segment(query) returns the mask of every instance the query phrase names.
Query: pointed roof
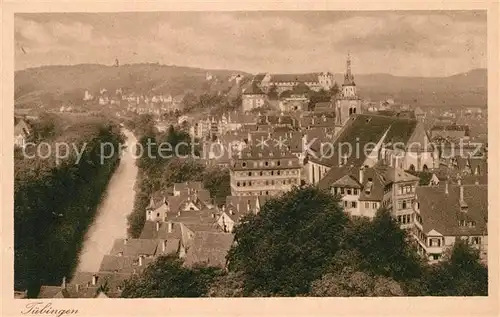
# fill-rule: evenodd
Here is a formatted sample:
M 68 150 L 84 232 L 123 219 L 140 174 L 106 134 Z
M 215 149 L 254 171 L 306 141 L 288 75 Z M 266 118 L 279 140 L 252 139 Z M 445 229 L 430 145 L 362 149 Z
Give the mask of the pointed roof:
M 346 72 L 344 76 L 344 81 L 343 86 L 355 86 L 354 77 L 351 71 L 351 63 L 350 54 L 349 52 L 348 57 L 346 63 Z

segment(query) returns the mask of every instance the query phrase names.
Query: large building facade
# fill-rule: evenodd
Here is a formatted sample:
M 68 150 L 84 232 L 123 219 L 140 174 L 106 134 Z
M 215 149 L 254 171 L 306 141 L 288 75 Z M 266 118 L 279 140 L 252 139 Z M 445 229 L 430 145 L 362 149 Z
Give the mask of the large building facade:
M 260 150 L 259 145 L 243 150 L 240 155 L 233 157 L 230 166 L 230 177 L 231 195 L 236 196 L 259 195 L 278 195 L 290 190 L 294 186 L 299 186 L 301 178 L 301 167 L 298 157 L 288 151 L 283 151 L 267 149 Z

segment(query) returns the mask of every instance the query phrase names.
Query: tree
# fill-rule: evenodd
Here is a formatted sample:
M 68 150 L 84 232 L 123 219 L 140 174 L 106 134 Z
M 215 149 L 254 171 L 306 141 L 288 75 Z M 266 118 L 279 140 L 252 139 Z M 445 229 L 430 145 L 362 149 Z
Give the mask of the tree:
M 242 271 L 245 276 L 245 294 L 257 292 L 263 295 L 294 296 L 308 293 L 311 282 L 317 279 L 321 276 L 338 249 L 344 227 L 347 222 L 347 218 L 333 196 L 314 187 L 295 188 L 279 197 L 270 200 L 264 205 L 258 215 L 249 215 L 243 219 L 241 224 L 235 228 L 235 237 L 236 245 L 231 248 L 228 255 L 229 267 L 230 271 Z
M 222 169 L 218 167 L 214 167 L 206 170 L 203 174 L 203 182 L 204 186 L 210 193 L 211 197 L 213 197 L 217 205 L 221 205 L 225 203 L 226 197 L 231 195 L 230 182 L 230 174 L 228 169 Z
M 486 266 L 480 262 L 478 251 L 472 248 L 464 241 L 459 240 L 455 244 L 450 253 L 449 258 L 442 262 L 428 267 L 423 277 L 420 281 L 421 286 L 420 295 L 441 296 L 488 296 L 488 271 Z
M 332 97 L 336 97 L 339 94 L 340 90 L 339 86 L 338 85 L 336 81 L 330 90 L 330 94 Z
M 208 291 L 208 297 L 242 297 L 244 293 L 244 275 L 240 272 L 230 272 L 216 278 L 211 285 Z
M 330 297 L 341 297 L 364 296 L 378 297 L 385 296 L 404 296 L 402 288 L 400 284 L 392 279 L 382 276 L 374 276 L 362 271 L 357 271 L 350 267 L 346 267 L 339 272 L 335 273 L 328 273 L 312 283 L 311 292 L 311 296 Z
M 269 88 L 268 96 L 270 100 L 278 100 L 279 98 L 279 96 L 276 85 L 272 85 L 270 89 Z
M 182 266 L 184 261 L 173 255 L 159 257 L 156 261 L 151 264 L 139 275 L 133 277 L 125 282 L 121 297 L 128 298 L 154 298 L 177 297 L 202 297 L 207 293 L 210 286 L 215 278 L 221 274 L 220 269 L 211 267 L 200 266 L 190 269 Z
M 378 211 L 375 218 L 371 221 L 367 219 L 358 219 L 351 221 L 346 231 L 344 246 L 347 249 L 353 249 L 358 251 L 360 255 L 360 268 L 374 274 L 393 278 L 397 281 L 403 281 L 420 276 L 421 272 L 421 262 L 420 258 L 413 247 L 408 243 L 409 239 L 405 231 L 400 228 L 398 224 L 387 210 L 382 209 Z

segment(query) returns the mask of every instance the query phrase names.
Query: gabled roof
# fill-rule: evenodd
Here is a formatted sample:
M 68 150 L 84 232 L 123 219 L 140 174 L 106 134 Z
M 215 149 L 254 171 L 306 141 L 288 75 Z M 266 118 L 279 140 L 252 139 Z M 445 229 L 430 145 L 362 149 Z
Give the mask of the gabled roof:
M 364 149 L 367 144 L 372 143 L 377 144 L 382 138 L 386 134 L 384 142 L 387 146 L 400 142 L 406 144 L 412 135 L 417 123 L 417 120 L 404 119 L 375 115 L 358 114 L 349 119 L 343 129 L 333 143 L 335 154 L 330 157 L 311 158 L 312 161 L 329 167 L 340 166 L 339 157 L 346 155 L 348 160 L 343 164 L 346 166 L 361 167 L 366 158 L 365 151 L 360 151 L 360 155 L 353 155 L 353 153 L 349 156 L 349 148 L 345 146 L 340 146 L 340 144 L 350 144 L 352 149 L 360 148 Z
M 157 241 L 154 239 L 116 239 L 111 250 L 109 254 L 112 255 L 133 256 L 136 257 L 140 255 L 145 255 L 152 256 L 156 254 L 157 248 Z
M 348 174 L 347 174 L 335 181 L 331 186 L 342 187 L 361 188 L 361 186 L 359 182 L 352 176 Z
M 243 90 L 243 95 L 265 95 L 265 94 L 254 82 L 250 82 L 246 84 L 242 90 Z
M 61 286 L 52 286 L 42 285 L 39 292 L 38 297 L 39 298 L 49 298 L 64 297 L 61 293 L 63 289 Z
M 195 235 L 193 242 L 190 248 L 188 249 L 186 258 L 184 264 L 189 267 L 193 266 L 195 263 L 204 262 L 210 266 L 222 267 L 223 269 L 226 265 L 226 256 L 233 243 L 234 237 L 232 234 L 226 233 L 198 232 Z
M 468 205 L 468 209 L 466 213 L 460 211 L 460 186 L 450 185 L 448 189 L 448 194 L 445 193 L 445 186 L 431 187 L 417 187 L 416 191 L 417 199 L 419 203 L 420 214 L 422 218 L 422 225 L 425 233 L 435 230 L 446 236 L 479 235 L 485 235 L 487 231 L 488 207 L 487 185 L 481 185 L 463 186 L 464 194 L 464 201 Z M 475 227 L 459 226 L 459 220 L 470 221 L 475 221 Z
M 105 255 L 101 263 L 99 270 L 101 272 L 129 273 L 138 273 L 144 269 L 144 268 L 155 260 L 152 258 L 143 258 L 142 261 L 143 261 L 142 266 L 139 263 L 139 258 L 130 256 L 121 256 Z
M 179 223 L 172 223 L 172 232 L 168 233 L 168 224 L 164 222 L 158 222 L 159 227 L 156 231 L 156 221 L 146 221 L 144 225 L 143 229 L 141 233 L 140 239 L 181 239 L 182 235 L 181 232 L 181 228 Z

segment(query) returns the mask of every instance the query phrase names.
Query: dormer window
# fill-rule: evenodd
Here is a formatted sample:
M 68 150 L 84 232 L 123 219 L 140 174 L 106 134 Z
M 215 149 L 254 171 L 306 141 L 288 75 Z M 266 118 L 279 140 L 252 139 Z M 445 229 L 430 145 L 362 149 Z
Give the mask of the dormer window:
M 242 166 L 245 167 L 246 167 L 247 163 L 246 162 L 242 162 Z

